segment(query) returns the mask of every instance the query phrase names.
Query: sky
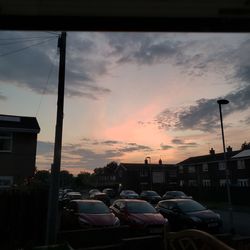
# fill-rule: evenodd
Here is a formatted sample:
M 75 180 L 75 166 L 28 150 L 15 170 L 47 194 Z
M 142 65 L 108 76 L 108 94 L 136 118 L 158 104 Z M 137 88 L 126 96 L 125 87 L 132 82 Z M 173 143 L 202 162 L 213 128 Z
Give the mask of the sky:
M 165 33 L 121 32 L 67 32 L 65 93 L 62 158 L 62 168 L 76 174 L 82 171 L 92 172 L 96 167 L 103 167 L 111 161 L 133 163 L 143 163 L 146 157 L 150 157 L 152 163 L 158 163 L 159 159 L 168 164 L 175 164 L 190 157 L 208 154 L 210 148 L 214 148 L 216 153 L 222 152 L 218 99 L 225 97 L 230 103 L 222 106 L 226 145 L 238 150 L 244 141 L 249 141 L 250 108 L 250 35 L 246 33 Z M 41 128 L 38 138 L 36 165 L 38 169 L 49 169 L 52 163 L 55 131 L 59 56 L 57 48 L 57 39 L 59 32 L 34 32 L 0 31 L 0 114 L 27 116 L 36 117 Z

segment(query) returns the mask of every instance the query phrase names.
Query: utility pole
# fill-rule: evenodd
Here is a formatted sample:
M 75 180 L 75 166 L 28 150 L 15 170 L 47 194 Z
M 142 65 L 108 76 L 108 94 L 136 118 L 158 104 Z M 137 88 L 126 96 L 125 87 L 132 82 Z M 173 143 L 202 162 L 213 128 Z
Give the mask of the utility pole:
M 57 233 L 59 224 L 58 207 L 59 185 L 60 176 L 61 158 L 62 139 L 63 123 L 63 117 L 64 97 L 65 75 L 65 70 L 66 48 L 66 32 L 62 32 L 58 39 L 58 46 L 60 53 L 59 65 L 58 86 L 57 114 L 56 127 L 55 134 L 54 155 L 53 162 L 51 166 L 51 175 L 49 195 L 48 206 L 47 221 L 46 240 L 46 244 L 55 244 L 57 239 Z

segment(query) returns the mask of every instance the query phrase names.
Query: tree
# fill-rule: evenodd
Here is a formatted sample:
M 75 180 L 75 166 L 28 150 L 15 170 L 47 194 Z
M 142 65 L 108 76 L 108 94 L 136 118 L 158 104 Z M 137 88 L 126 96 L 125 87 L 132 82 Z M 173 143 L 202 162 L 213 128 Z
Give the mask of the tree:
M 50 178 L 50 172 L 47 170 L 40 170 L 36 171 L 36 172 L 34 176 L 34 181 L 37 182 L 44 184 L 49 184 Z
M 60 171 L 60 187 L 71 187 L 73 183 L 74 179 L 73 174 L 70 174 L 69 171 L 65 170 L 61 170 L 63 171 Z
M 241 146 L 241 150 L 243 150 L 250 149 L 250 142 L 246 142 L 246 140 Z

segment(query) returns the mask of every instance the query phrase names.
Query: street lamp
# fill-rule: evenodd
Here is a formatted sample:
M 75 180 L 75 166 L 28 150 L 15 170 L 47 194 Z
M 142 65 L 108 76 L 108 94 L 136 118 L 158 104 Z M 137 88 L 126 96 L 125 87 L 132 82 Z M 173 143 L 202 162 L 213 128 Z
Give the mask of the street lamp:
M 229 103 L 229 101 L 225 99 L 216 100 L 219 105 L 220 119 L 221 124 L 222 140 L 223 144 L 224 160 L 225 167 L 226 173 L 226 185 L 227 191 L 228 205 L 230 221 L 230 229 L 231 233 L 234 233 L 233 218 L 232 204 L 231 200 L 231 196 L 229 180 L 229 170 L 227 164 L 227 159 L 225 145 L 224 131 L 223 127 L 223 123 L 222 114 L 221 105 L 225 105 Z
M 152 190 L 152 173 L 151 160 L 151 156 L 150 158 L 149 156 L 145 158 L 145 160 L 149 159 L 149 163 L 150 165 L 149 164 L 150 176 L 150 190 Z

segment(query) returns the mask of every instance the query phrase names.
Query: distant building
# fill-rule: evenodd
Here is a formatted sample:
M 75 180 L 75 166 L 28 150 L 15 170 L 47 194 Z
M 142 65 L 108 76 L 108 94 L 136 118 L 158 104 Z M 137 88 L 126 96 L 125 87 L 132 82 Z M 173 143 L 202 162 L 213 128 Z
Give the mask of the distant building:
M 177 174 L 177 170 L 175 164 L 162 164 L 162 160 L 159 160 L 159 164 L 152 164 L 145 160 L 145 163 L 121 163 L 111 172 L 104 168 L 103 170 L 99 170 L 98 176 L 98 186 L 122 186 L 123 189 L 132 189 L 138 191 L 147 190 L 152 188 L 158 190 L 165 189 L 167 185 L 176 186 L 178 183 Z
M 35 117 L 9 116 L 11 115 L 0 115 L 0 187 L 5 187 L 21 183 L 25 180 L 33 176 L 35 171 L 36 148 L 37 146 L 37 134 L 41 131 L 37 121 Z
M 224 161 L 224 153 L 216 153 L 212 147 L 208 155 L 198 156 L 189 158 L 177 164 L 178 170 L 179 186 L 201 186 L 205 187 L 216 186 L 226 186 L 226 167 Z M 234 186 L 249 186 L 250 170 L 250 150 L 246 153 L 247 150 L 242 151 L 240 150 L 233 151 L 231 147 L 229 146 L 226 153 L 227 161 L 227 167 L 229 171 L 230 184 Z

